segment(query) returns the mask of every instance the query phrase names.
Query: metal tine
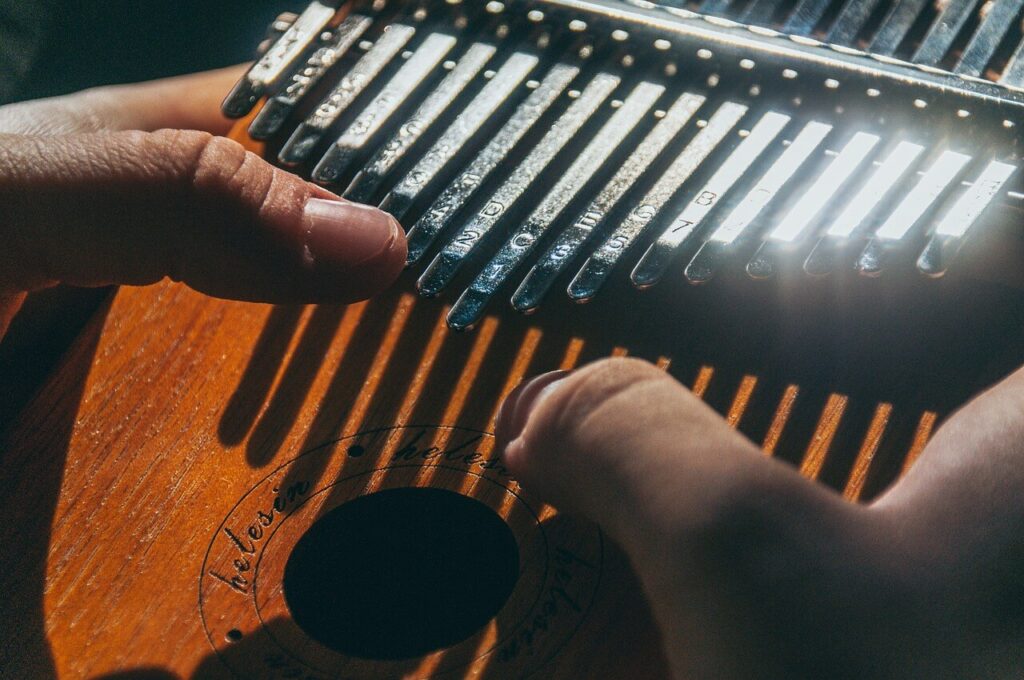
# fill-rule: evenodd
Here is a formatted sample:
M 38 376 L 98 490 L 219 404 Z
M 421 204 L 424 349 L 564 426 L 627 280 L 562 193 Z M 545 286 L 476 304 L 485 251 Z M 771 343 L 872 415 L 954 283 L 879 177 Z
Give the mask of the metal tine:
M 580 250 L 596 229 L 683 128 L 705 101 L 705 96 L 685 92 L 674 103 L 594 199 L 563 232 L 529 272 L 513 296 L 512 304 L 515 309 L 525 312 L 537 307 L 557 277 Z
M 834 22 L 827 36 L 826 41 L 835 44 L 854 46 L 854 42 L 875 10 L 881 0 L 848 0 Z
M 1022 40 L 1015 49 L 1014 52 L 1000 77 L 999 82 L 1004 85 L 1018 88 L 1024 86 L 1024 40 Z
M 381 202 L 380 207 L 401 220 L 419 195 L 470 140 L 474 138 L 499 107 L 507 100 L 539 63 L 537 55 L 517 51 L 503 65 L 496 74 L 456 118 L 443 134 Z M 488 166 L 491 170 L 508 151 L 560 95 L 579 71 L 578 67 L 560 64 L 552 69 L 537 88 L 495 136 L 485 151 L 474 162 L 479 165 L 487 161 L 494 164 Z M 429 234 L 430 228 L 422 219 L 408 232 L 411 240 L 407 263 L 414 263 L 437 234 Z M 464 188 L 470 190 L 475 186 L 471 183 Z
M 923 146 L 907 141 L 900 141 L 856 193 L 845 208 L 831 224 L 805 260 L 804 271 L 811 276 L 824 276 L 832 273 L 838 253 L 862 227 L 867 219 L 900 184 L 924 150 Z
M 419 260 L 453 216 L 551 106 L 580 73 L 580 67 L 559 62 L 548 73 L 532 93 L 516 110 L 485 147 L 445 189 L 408 232 L 408 247 L 407 266 Z M 536 64 L 538 58 L 518 52 L 503 68 L 519 68 L 519 73 L 509 73 L 508 83 L 502 82 L 500 71 L 448 131 L 381 203 L 381 207 L 400 219 L 408 210 L 417 196 L 474 134 Z
M 930 0 L 899 0 L 889 12 L 876 33 L 869 47 L 870 52 L 885 56 L 892 56 L 903 42 L 919 16 Z
M 513 207 L 537 178 L 618 86 L 621 80 L 618 76 L 602 72 L 593 78 L 578 97 L 558 119 L 551 128 L 492 195 L 484 206 L 464 224 L 457 235 L 446 244 L 417 282 L 421 294 L 428 297 L 436 295 L 449 283 L 467 257 L 493 228 L 504 214 Z
M 372 157 L 355 176 L 344 193 L 345 198 L 358 202 L 368 203 L 386 177 L 423 135 L 429 130 L 490 61 L 498 50 L 495 46 L 485 43 L 473 43 L 440 84 L 432 90 L 416 111 Z
M 924 274 L 931 277 L 939 277 L 945 273 L 952 259 L 956 256 L 968 234 L 988 206 L 1017 169 L 1014 165 L 994 160 L 988 164 L 979 176 L 940 221 L 929 241 L 923 250 L 917 262 L 917 268 Z
M 963 52 L 953 72 L 980 77 L 1008 31 L 1016 20 L 1024 4 L 1024 0 L 1002 0 L 988 5 L 988 11 Z
M 746 137 L 720 166 L 644 254 L 631 274 L 632 283 L 639 288 L 647 288 L 659 282 L 680 248 L 700 227 L 705 219 L 749 168 L 768 148 L 789 123 L 792 117 L 781 113 L 770 111 L 762 116 Z
M 404 24 L 391 24 L 386 29 L 373 46 L 353 67 L 310 116 L 298 126 L 279 153 L 279 161 L 285 165 L 297 165 L 307 160 L 316 145 L 340 116 L 414 36 L 415 28 Z
M 795 35 L 810 35 L 827 10 L 834 0 L 801 0 L 783 27 L 783 32 Z
M 753 278 L 763 279 L 776 275 L 779 252 L 791 247 L 806 235 L 811 225 L 815 223 L 829 203 L 850 180 L 859 167 L 865 162 L 880 140 L 877 135 L 858 131 L 850 140 L 839 154 L 818 176 L 771 232 L 747 265 L 747 273 Z
M 297 13 L 285 11 L 278 15 L 271 23 L 267 30 L 264 41 L 260 46 L 261 54 L 282 36 L 292 25 L 298 17 Z
M 337 11 L 335 6 L 314 0 L 281 36 L 235 85 L 222 104 L 222 111 L 227 117 L 238 118 L 247 115 L 262 96 L 277 83 L 332 21 Z
M 733 4 L 732 0 L 703 0 L 699 6 L 699 13 L 723 16 L 729 12 L 730 5 Z
M 740 18 L 740 22 L 751 24 L 767 25 L 771 23 L 780 6 L 783 4 L 783 0 L 753 0 Z
M 953 182 L 972 158 L 968 155 L 948 150 L 939 157 L 876 232 L 863 251 L 856 265 L 857 271 L 863 275 L 872 277 L 880 275 L 885 268 L 887 256 L 895 245 L 904 238 Z
M 974 9 L 975 0 L 950 0 L 932 25 L 912 59 L 914 63 L 929 66 L 937 66 L 945 57 L 961 29 Z
M 328 184 L 337 182 L 354 159 L 398 109 L 439 65 L 442 60 L 455 46 L 457 41 L 454 36 L 441 33 L 431 33 L 418 47 L 371 102 L 362 110 L 348 128 L 331 147 L 313 170 L 312 179 L 318 182 Z
M 665 86 L 642 81 L 618 107 L 613 115 L 606 121 L 525 221 L 503 244 L 496 255 L 491 259 L 455 304 L 448 316 L 448 324 L 455 329 L 467 329 L 478 321 L 486 305 L 500 287 L 530 253 L 539 240 L 575 197 L 607 162 L 613 153 L 644 118 L 665 91 Z
M 287 86 L 284 91 L 270 98 L 256 116 L 249 127 L 249 133 L 252 138 L 258 140 L 267 139 L 278 132 L 289 116 L 302 99 L 319 83 L 327 72 L 341 59 L 372 24 L 372 19 L 362 15 L 350 15 L 332 32 L 330 40 L 323 46 L 317 49 L 306 61 L 304 66 L 293 73 Z
M 832 126 L 821 122 L 813 121 L 806 125 L 728 216 L 701 247 L 686 268 L 685 276 L 691 283 L 700 284 L 710 281 L 723 261 L 727 259 L 737 240 L 741 238 L 757 217 L 791 180 L 797 172 L 811 157 L 832 130 Z
M 679 189 L 704 162 L 747 113 L 749 107 L 735 102 L 725 102 L 710 118 L 705 125 L 675 159 L 638 204 L 591 255 L 581 268 L 567 289 L 568 295 L 576 301 L 587 301 L 595 295 L 612 270 L 623 253 L 628 250 Z

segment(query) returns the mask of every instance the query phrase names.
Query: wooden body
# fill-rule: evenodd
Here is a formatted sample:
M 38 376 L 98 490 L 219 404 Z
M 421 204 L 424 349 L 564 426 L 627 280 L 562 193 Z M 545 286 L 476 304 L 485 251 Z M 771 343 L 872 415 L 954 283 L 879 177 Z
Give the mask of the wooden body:
M 643 660 L 657 659 L 656 644 L 634 588 L 607 587 L 631 580 L 627 570 L 596 529 L 564 518 L 520 492 L 491 454 L 491 437 L 475 433 L 490 428 L 499 397 L 527 373 L 576 364 L 584 345 L 521 328 L 501 333 L 493 320 L 474 335 L 455 335 L 443 328 L 443 309 L 398 291 L 370 304 L 348 307 L 278 308 L 213 301 L 172 284 L 145 290 L 123 290 L 75 348 L 64 374 L 45 391 L 48 408 L 33 408 L 5 443 L 4 488 L 19 499 L 5 528 L 6 575 L 4 667 L 16 677 L 93 677 L 152 668 L 181 677 L 228 677 L 224 662 L 240 677 L 425 677 L 445 671 L 484 677 L 517 677 L 558 660 L 558 670 L 543 670 L 544 677 L 579 677 L 593 668 L 611 668 L 621 640 Z M 522 574 L 509 603 L 497 621 L 455 649 L 408 662 L 369 662 L 345 657 L 306 641 L 288 617 L 280 592 L 281 570 L 288 551 L 317 513 L 360 494 L 401 485 L 432 485 L 478 497 L 507 520 L 520 544 Z M 289 502 L 274 518 L 250 563 L 263 558 L 258 577 L 230 586 L 216 578 L 239 575 L 232 562 L 244 556 L 223 529 L 253 544 L 245 531 L 290 490 Z M 572 573 L 554 611 L 543 610 L 559 586 L 545 570 L 560 559 Z M 414 427 L 340 440 L 343 435 L 406 423 Z M 512 644 L 523 628 L 537 628 L 529 644 Z M 357 458 L 346 453 L 355 441 L 368 451 Z M 237 644 L 225 637 L 233 629 L 244 633 Z M 458 423 L 457 431 L 435 426 Z
M 241 677 L 426 677 L 448 670 L 452 676 L 517 677 L 542 668 L 541 677 L 635 677 L 643 670 L 661 674 L 656 638 L 628 569 L 592 527 L 562 518 L 518 489 L 491 458 L 489 430 L 501 396 L 525 376 L 633 349 L 614 340 L 631 332 L 628 325 L 587 338 L 522 317 L 492 318 L 471 334 L 454 334 L 444 327 L 445 305 L 418 299 L 400 287 L 372 303 L 347 307 L 289 308 L 214 301 L 170 283 L 147 289 L 124 289 L 84 333 L 58 373 L 5 438 L 4 457 L 4 666 L 15 677 L 90 677 L 149 668 L 176 677 L 222 677 L 230 666 Z M 280 572 L 288 550 L 317 512 L 360 494 L 401 485 L 436 485 L 480 498 L 508 521 L 523 551 L 521 584 L 495 622 L 454 650 L 403 663 L 359 661 L 316 646 L 291 623 L 280 596 Z M 770 452 L 797 440 L 807 442 L 797 461 L 808 476 L 833 476 L 852 498 L 877 484 L 873 460 L 903 461 L 885 448 L 918 451 L 935 418 L 811 388 L 765 386 L 756 376 L 682 360 L 671 366 L 738 425 L 749 424 Z M 242 555 L 223 528 L 246 540 L 247 528 L 275 503 L 267 479 L 280 490 L 302 485 L 304 498 L 327 492 L 286 522 L 257 552 L 266 556 L 257 578 L 260 603 L 210 575 L 238 576 L 231 563 Z M 537 593 L 552 590 L 542 571 L 566 553 L 578 556 L 571 582 L 580 611 L 564 608 L 535 625 Z M 542 624 L 530 653 L 511 654 L 507 632 Z M 547 553 L 531 552 L 530 543 L 542 529 L 551 539 Z M 457 448 L 480 456 L 421 454 L 430 446 Z M 354 440 L 368 453 L 355 457 L 347 453 Z M 385 432 L 352 440 L 343 437 L 382 428 Z M 243 634 L 236 643 L 225 637 L 234 629 Z

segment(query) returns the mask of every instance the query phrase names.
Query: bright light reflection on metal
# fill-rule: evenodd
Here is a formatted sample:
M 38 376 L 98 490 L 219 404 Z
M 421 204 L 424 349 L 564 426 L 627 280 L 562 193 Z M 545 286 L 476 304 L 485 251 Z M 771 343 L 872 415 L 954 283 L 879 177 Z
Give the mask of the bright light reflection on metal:
M 832 129 L 831 125 L 814 121 L 806 125 L 796 138 L 722 224 L 710 237 L 709 240 L 729 244 L 739 237 L 810 156 Z
M 960 198 L 942 220 L 936 229 L 936 234 L 943 236 L 962 237 L 969 229 L 1016 169 L 1016 166 L 1000 162 L 991 162 L 985 169 L 982 174 Z
M 742 176 L 791 120 L 790 116 L 775 112 L 768 112 L 758 122 L 747 137 L 718 169 L 682 212 L 659 238 L 659 243 L 666 244 L 674 248 L 684 242 L 694 230 L 698 227 L 720 200 Z
M 863 222 L 911 166 L 924 150 L 923 146 L 904 141 L 898 145 L 850 202 L 846 208 L 827 231 L 828 236 L 839 238 L 848 238 Z
M 877 135 L 861 132 L 855 135 L 830 165 L 815 181 L 796 204 L 770 234 L 770 240 L 792 242 L 799 238 L 820 213 L 826 205 L 851 176 L 877 144 L 880 139 Z
M 876 238 L 891 240 L 899 240 L 903 238 L 947 187 L 959 174 L 971 157 L 967 155 L 947 150 L 937 160 L 875 234 Z

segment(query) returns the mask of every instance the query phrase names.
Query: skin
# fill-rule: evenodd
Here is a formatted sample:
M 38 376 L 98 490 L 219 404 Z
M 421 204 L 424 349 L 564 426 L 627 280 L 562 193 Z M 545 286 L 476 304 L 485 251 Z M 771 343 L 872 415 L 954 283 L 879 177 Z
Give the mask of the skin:
M 563 510 L 592 519 L 625 549 L 650 601 L 676 678 L 1012 678 L 1024 674 L 1024 578 L 1024 503 L 1024 368 L 978 397 L 943 425 L 909 474 L 869 506 L 852 506 L 832 491 L 802 478 L 792 467 L 767 457 L 683 386 L 650 364 L 632 359 L 610 359 L 565 375 L 546 375 L 520 386 L 507 400 L 499 417 L 497 437 L 507 465 L 526 488 Z
M 390 285 L 403 269 L 406 250 L 404 234 L 397 223 L 381 211 L 347 203 L 329 192 L 276 168 L 222 136 L 232 124 L 219 114 L 219 101 L 242 72 L 236 68 L 137 85 L 100 88 L 64 97 L 0 107 L 0 306 L 0 332 L 27 293 L 59 283 L 81 286 L 149 284 L 170 276 L 204 293 L 234 299 L 273 302 L 349 302 L 369 297 Z M 319 216 L 327 205 L 330 219 L 311 223 L 307 211 L 310 199 L 320 199 Z
M 908 476 L 869 506 L 854 506 L 769 458 L 681 385 L 646 362 L 613 358 L 567 374 L 551 374 L 526 382 L 509 397 L 498 420 L 499 449 L 522 484 L 549 503 L 597 522 L 628 554 L 653 608 L 673 671 L 678 678 L 1020 678 L 1024 657 L 1024 578 L 1024 464 L 1024 369 L 982 395 L 946 422 Z M 351 239 L 389 219 L 373 210 L 337 208 L 332 228 L 312 242 L 305 207 L 311 198 L 341 201 L 322 189 L 272 167 L 221 137 L 230 125 L 215 112 L 222 96 L 240 73 L 228 70 L 147 84 L 108 88 L 0 109 L 0 335 L 26 294 L 59 282 L 83 286 L 151 283 L 170 276 L 206 293 L 245 301 L 354 301 L 384 289 L 399 275 L 406 254 L 400 230 L 369 256 L 352 257 Z

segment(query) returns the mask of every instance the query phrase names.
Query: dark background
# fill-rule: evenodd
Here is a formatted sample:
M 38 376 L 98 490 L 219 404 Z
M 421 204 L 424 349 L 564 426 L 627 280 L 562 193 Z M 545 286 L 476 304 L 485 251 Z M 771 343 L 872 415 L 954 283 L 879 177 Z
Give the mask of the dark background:
M 270 22 L 282 11 L 298 11 L 308 3 L 304 0 L 171 0 L 163 3 L 150 0 L 75 0 L 68 2 L 45 0 L 0 0 L 0 44 L 0 69 L 20 72 L 3 101 L 15 101 L 65 93 L 100 84 L 130 82 L 209 69 L 251 59 Z

